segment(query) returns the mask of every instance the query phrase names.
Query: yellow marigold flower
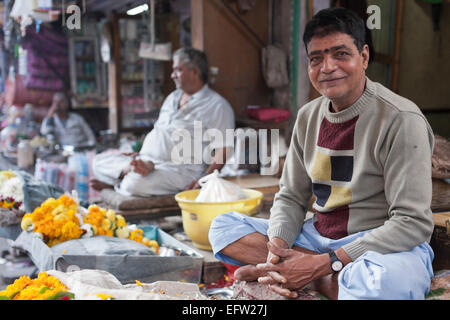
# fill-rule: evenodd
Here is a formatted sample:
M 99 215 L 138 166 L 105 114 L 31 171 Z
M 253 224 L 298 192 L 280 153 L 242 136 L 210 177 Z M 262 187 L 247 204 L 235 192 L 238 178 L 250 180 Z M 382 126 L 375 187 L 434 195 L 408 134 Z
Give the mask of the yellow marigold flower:
M 127 239 L 129 237 L 130 233 L 128 227 L 124 226 L 126 227 L 118 227 L 115 231 L 115 235 L 119 238 Z
M 61 234 L 62 239 L 61 240 L 63 241 L 80 238 L 82 231 L 78 225 L 72 221 L 68 221 L 62 228 L 61 230 L 62 236 Z
M 68 221 L 69 219 L 68 215 L 66 213 L 62 212 L 62 213 L 55 215 L 54 219 L 52 219 L 56 222 L 60 222 L 62 223 Z
M 5 296 L 10 298 L 15 294 L 16 294 L 31 283 L 31 279 L 27 276 L 21 276 L 21 277 L 15 280 L 13 284 L 9 285 L 5 290 L 0 292 L 0 296 Z
M 102 222 L 101 226 L 104 230 L 108 230 L 112 229 L 113 224 L 112 223 L 111 221 L 107 219 L 103 219 Z
M 125 218 L 121 215 L 116 215 L 116 219 L 115 219 L 117 227 L 122 227 L 126 226 L 126 222 Z
M 154 252 L 157 254 L 158 254 L 160 246 L 159 245 L 157 241 L 153 240 L 149 240 L 147 246 L 151 247 L 149 248 L 154 248 Z
M 41 206 L 43 207 L 52 206 L 53 206 L 56 201 L 54 198 L 49 198 L 43 202 Z
M 129 239 L 132 240 L 139 242 L 141 242 L 141 241 L 143 237 L 143 230 L 139 229 L 136 229 L 130 233 L 130 235 Z
M 64 213 L 66 211 L 66 207 L 62 204 L 59 205 L 55 208 L 52 210 L 51 214 L 54 216 Z
M 1 203 L 1 207 L 7 209 L 8 209 L 14 206 L 15 202 L 14 201 L 10 202 L 6 201 L 4 201 Z
M 98 227 L 97 230 L 97 234 L 100 235 L 106 235 L 106 229 L 105 231 L 102 227 Z
M 38 274 L 37 278 L 32 280 L 26 276 L 21 277 L 15 281 L 12 285 L 9 285 L 5 291 L 0 292 L 0 294 L 14 299 L 15 300 L 43 300 L 49 298 L 57 293 L 62 291 L 67 292 L 68 288 L 60 282 L 57 278 L 50 276 L 44 272 Z
M 23 216 L 23 220 L 25 218 L 32 218 L 33 216 L 33 214 L 31 213 L 27 213 Z
M 21 226 L 22 230 L 27 231 L 32 231 L 33 223 L 32 218 L 29 216 L 25 215 L 22 220 L 21 222 Z
M 106 212 L 106 216 L 108 220 L 109 218 L 109 220 L 114 222 L 115 220 L 115 212 L 113 210 L 109 209 Z
M 94 205 L 90 205 L 88 208 L 88 211 L 91 212 L 93 212 L 99 210 L 99 207 L 97 205 L 93 204 Z
M 89 205 L 88 213 L 84 218 L 84 222 L 93 225 L 91 226 L 101 227 L 104 217 L 104 215 L 99 209 L 97 205 L 91 205 L 90 207 Z

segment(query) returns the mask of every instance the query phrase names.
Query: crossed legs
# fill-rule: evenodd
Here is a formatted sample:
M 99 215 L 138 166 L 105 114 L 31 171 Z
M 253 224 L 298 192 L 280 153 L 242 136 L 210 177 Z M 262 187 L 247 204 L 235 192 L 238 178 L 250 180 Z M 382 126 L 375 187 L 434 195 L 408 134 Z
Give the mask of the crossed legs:
M 269 241 L 268 237 L 258 232 L 254 232 L 247 235 L 230 244 L 221 250 L 221 253 L 242 263 L 245 265 L 237 269 L 234 275 L 237 280 L 246 281 L 257 281 L 258 278 L 266 275 L 265 272 L 256 268 L 257 264 L 266 262 L 268 254 L 267 243 Z M 338 288 L 337 275 L 330 275 L 311 282 L 306 287 L 319 292 L 330 299 L 336 300 L 338 295 Z M 309 254 L 319 254 L 315 252 L 301 247 L 294 246 L 292 249 Z

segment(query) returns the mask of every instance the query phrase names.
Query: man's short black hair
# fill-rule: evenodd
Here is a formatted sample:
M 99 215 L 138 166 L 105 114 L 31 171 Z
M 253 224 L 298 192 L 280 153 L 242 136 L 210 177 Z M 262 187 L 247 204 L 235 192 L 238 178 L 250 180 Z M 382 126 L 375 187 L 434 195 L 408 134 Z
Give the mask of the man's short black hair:
M 341 7 L 337 7 L 333 8 L 324 9 L 315 14 L 306 26 L 303 37 L 303 40 L 306 50 L 309 43 L 314 36 L 323 37 L 335 33 L 345 33 L 352 37 L 359 52 L 361 52 L 366 42 L 366 30 L 364 21 L 354 12 L 348 9 Z

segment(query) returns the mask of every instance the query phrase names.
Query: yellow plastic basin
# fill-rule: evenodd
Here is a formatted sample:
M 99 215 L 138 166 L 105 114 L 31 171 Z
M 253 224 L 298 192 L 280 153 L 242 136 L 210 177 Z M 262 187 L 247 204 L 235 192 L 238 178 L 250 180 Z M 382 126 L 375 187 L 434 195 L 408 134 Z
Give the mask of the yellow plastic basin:
M 213 219 L 223 213 L 234 211 L 250 216 L 257 214 L 260 209 L 263 194 L 259 191 L 251 189 L 242 189 L 250 198 L 236 201 L 215 203 L 207 202 L 196 202 L 195 200 L 201 189 L 195 189 L 181 192 L 175 195 L 175 198 L 182 211 L 182 219 L 184 231 L 196 247 L 203 250 L 212 250 L 211 246 L 208 239 L 208 235 L 211 223 Z

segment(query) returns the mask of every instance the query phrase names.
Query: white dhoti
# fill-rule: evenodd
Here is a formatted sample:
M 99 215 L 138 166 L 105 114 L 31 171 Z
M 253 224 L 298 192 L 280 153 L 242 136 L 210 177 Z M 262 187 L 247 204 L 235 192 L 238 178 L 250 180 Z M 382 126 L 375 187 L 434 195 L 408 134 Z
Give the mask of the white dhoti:
M 181 191 L 193 181 L 198 179 L 204 170 L 203 166 L 193 165 L 182 165 L 169 162 L 159 163 L 155 163 L 155 169 L 145 177 L 135 172 L 131 171 L 121 180 L 119 180 L 120 173 L 129 167 L 132 159 L 131 157 L 120 154 L 108 152 L 97 155 L 94 159 L 93 164 L 93 168 L 94 176 L 100 181 L 113 186 L 118 193 L 128 196 L 144 196 L 174 194 Z
M 195 180 L 199 179 L 210 163 L 200 162 L 196 158 L 203 155 L 211 150 L 234 146 L 233 141 L 223 141 L 223 139 L 205 139 L 203 132 L 213 129 L 217 136 L 223 138 L 227 137 L 227 130 L 235 128 L 235 121 L 233 109 L 225 99 L 206 85 L 202 89 L 191 96 L 187 104 L 180 109 L 178 107 L 183 92 L 177 89 L 166 98 L 160 110 L 158 118 L 153 128 L 146 136 L 139 154 L 139 158 L 145 161 L 152 161 L 156 168 L 148 175 L 144 177 L 134 172 L 130 172 L 120 182 L 119 177 L 122 171 L 129 167 L 132 158 L 121 154 L 118 150 L 108 151 L 96 156 L 93 163 L 94 176 L 99 180 L 115 187 L 116 191 L 125 195 L 147 196 L 152 195 L 174 194 L 181 191 Z M 174 156 L 179 156 L 180 150 L 183 155 L 181 163 L 175 163 Z M 185 146 L 193 146 L 194 150 L 185 150 Z M 197 150 L 197 144 L 202 150 Z

